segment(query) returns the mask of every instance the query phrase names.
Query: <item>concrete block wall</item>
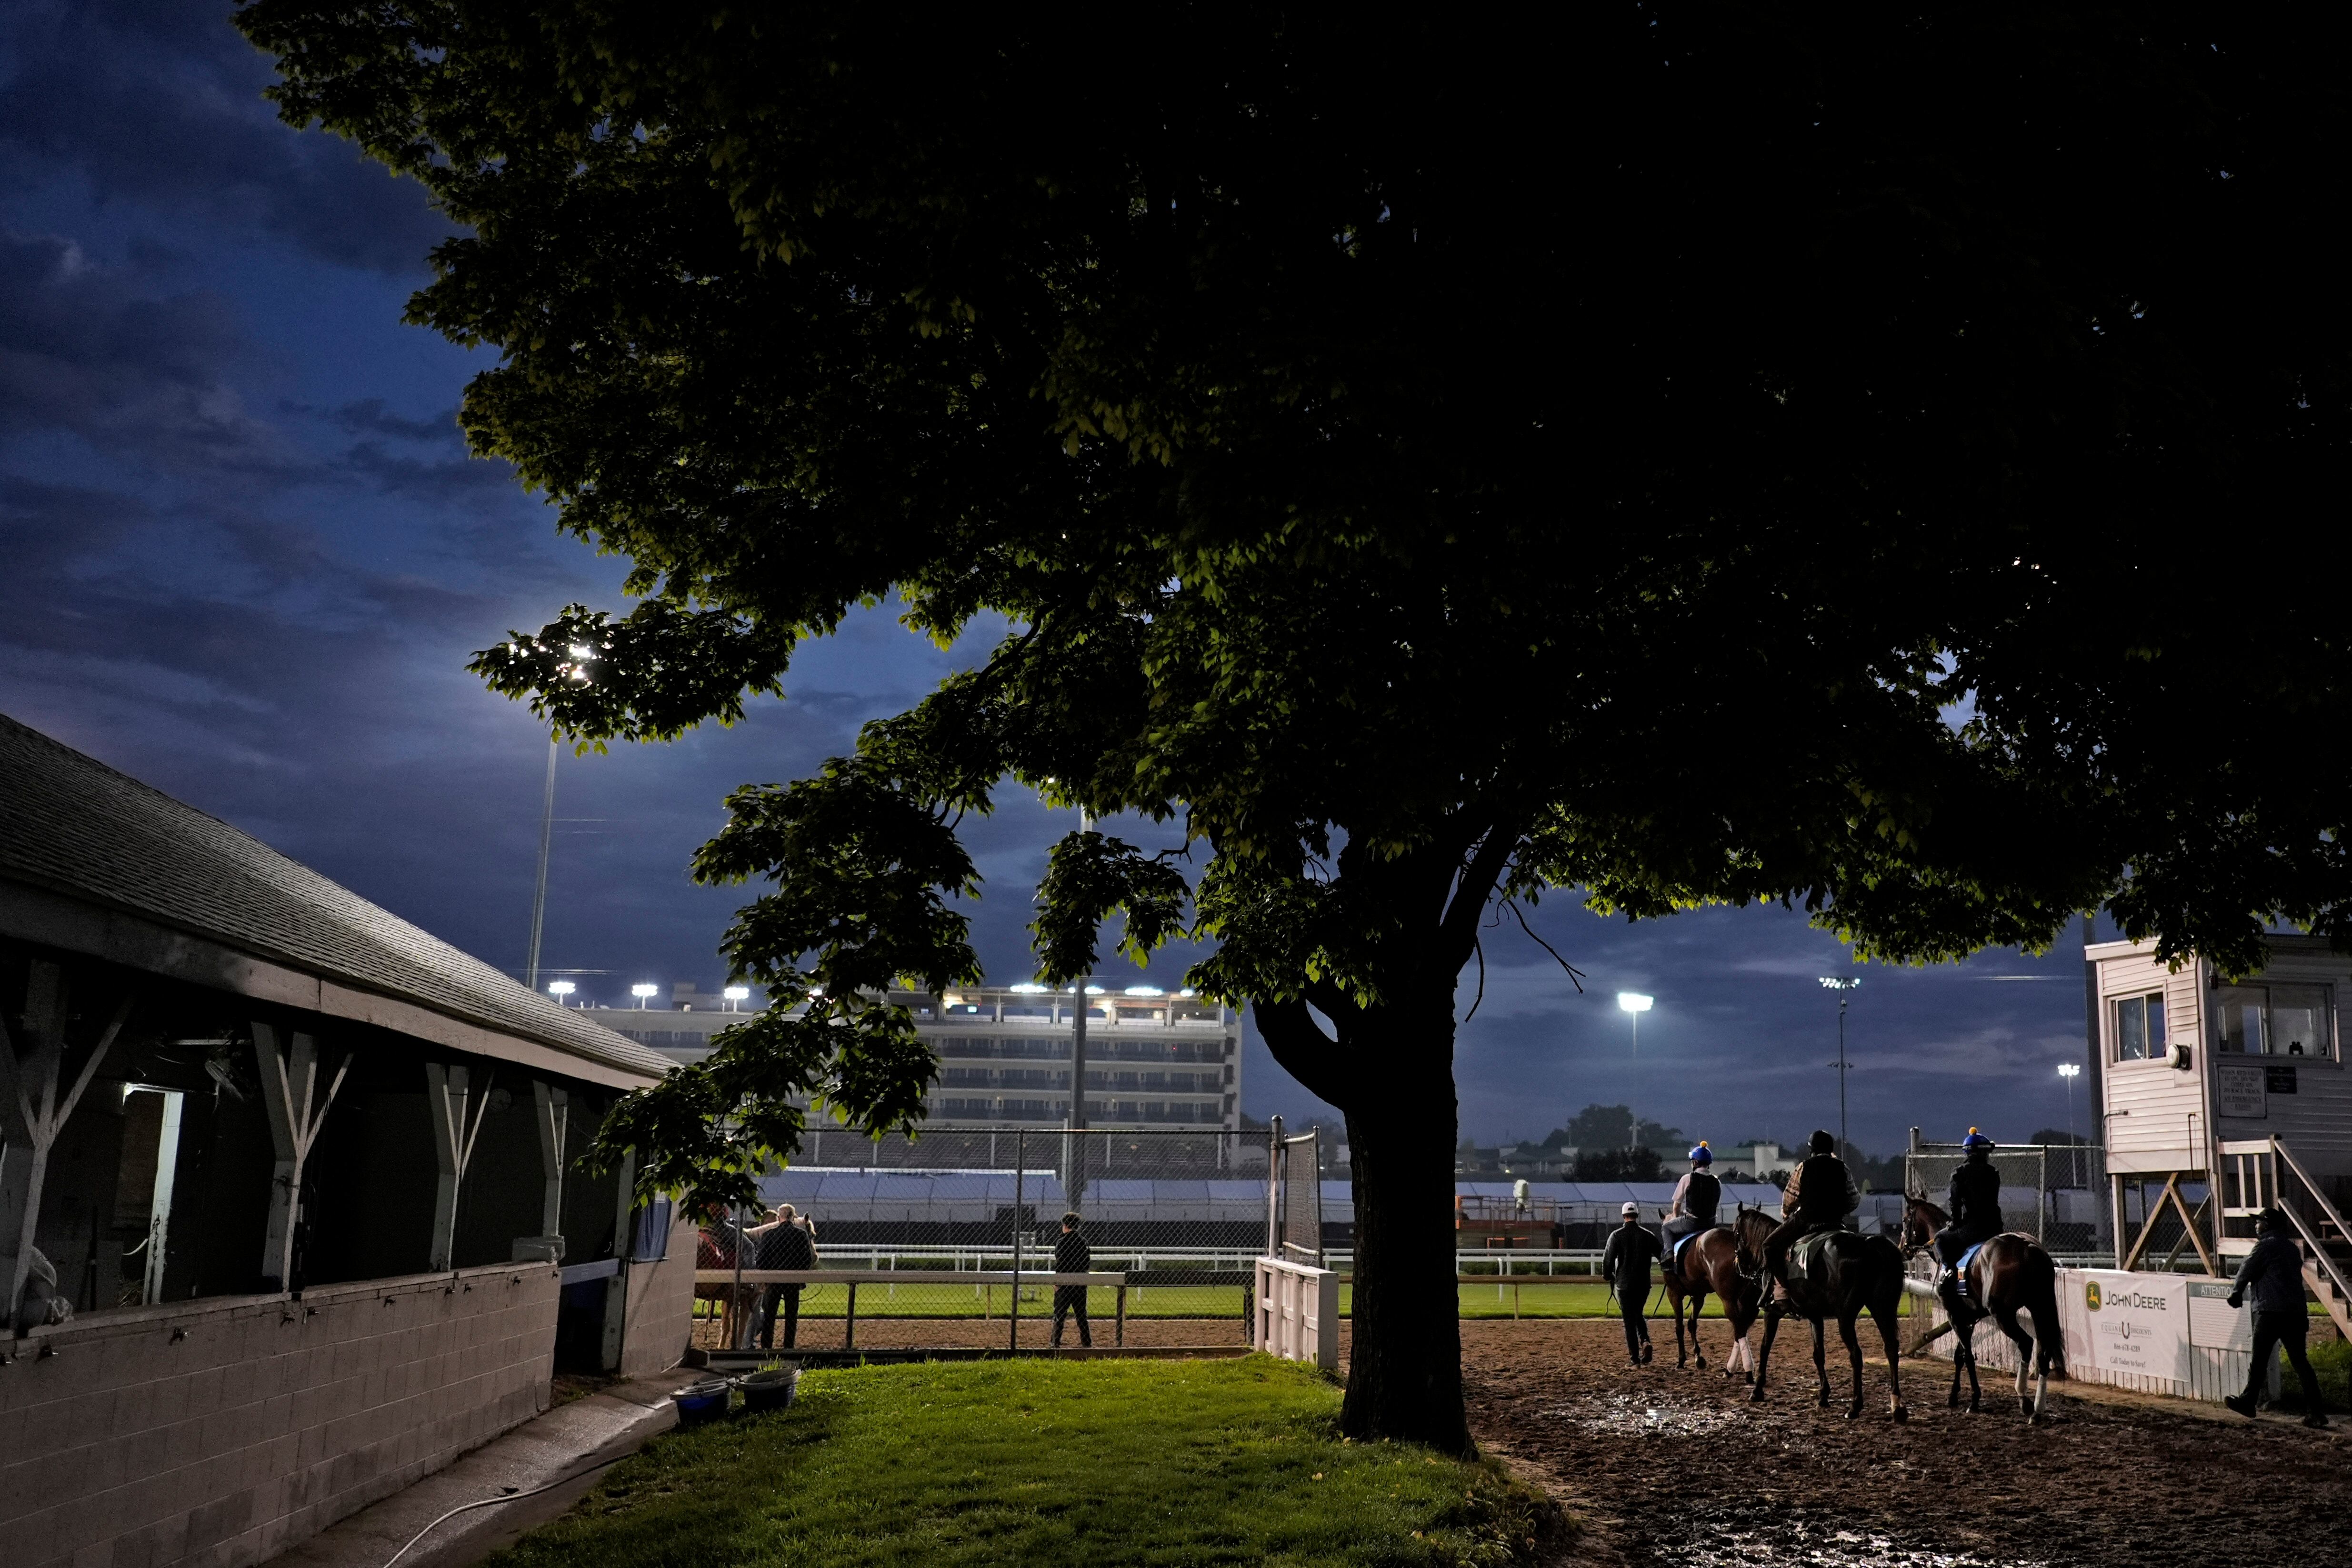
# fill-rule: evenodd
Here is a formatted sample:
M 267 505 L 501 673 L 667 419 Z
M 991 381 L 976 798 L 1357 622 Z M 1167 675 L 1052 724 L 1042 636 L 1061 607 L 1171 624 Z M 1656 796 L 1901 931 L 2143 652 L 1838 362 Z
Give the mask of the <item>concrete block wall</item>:
M 547 1408 L 560 1280 L 553 1267 L 528 1263 L 320 1287 L 296 1302 L 273 1295 L 168 1303 L 94 1316 L 0 1343 L 12 1356 L 0 1374 L 0 1559 L 10 1568 L 239 1568 L 266 1559 Z
M 620 1375 L 634 1378 L 664 1371 L 678 1364 L 690 1340 L 698 1228 L 681 1215 L 674 1223 L 664 1260 L 629 1264 Z

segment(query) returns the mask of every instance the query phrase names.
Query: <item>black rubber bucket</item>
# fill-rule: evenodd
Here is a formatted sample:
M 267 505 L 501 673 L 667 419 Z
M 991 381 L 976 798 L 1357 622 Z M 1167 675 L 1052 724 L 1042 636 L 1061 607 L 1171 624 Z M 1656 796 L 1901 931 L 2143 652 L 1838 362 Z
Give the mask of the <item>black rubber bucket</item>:
M 745 1414 L 758 1414 L 788 1408 L 795 1397 L 799 1370 L 796 1366 L 756 1372 L 742 1379 Z

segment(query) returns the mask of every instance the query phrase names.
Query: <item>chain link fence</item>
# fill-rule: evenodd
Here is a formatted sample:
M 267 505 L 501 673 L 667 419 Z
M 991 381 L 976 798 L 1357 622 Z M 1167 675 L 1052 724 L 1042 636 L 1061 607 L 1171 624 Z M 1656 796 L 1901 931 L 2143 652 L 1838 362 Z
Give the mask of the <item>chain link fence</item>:
M 732 1216 L 704 1229 L 698 1342 L 711 1349 L 772 1339 L 773 1347 L 813 1351 L 1036 1349 L 1055 1342 L 1055 1315 L 1063 1315 L 1060 1343 L 1091 1343 L 1144 1347 L 1245 1343 L 1252 1267 L 1274 1232 L 1271 1183 L 1278 1135 L 1268 1131 L 1110 1128 L 929 1129 L 914 1140 L 830 1129 L 809 1139 L 802 1163 L 760 1181 L 765 1213 L 744 1213 L 739 1247 Z M 734 1285 L 733 1271 L 780 1266 L 796 1249 L 763 1228 L 784 1205 L 814 1231 L 814 1268 L 834 1278 L 800 1287 Z M 1301 1245 L 1318 1240 L 1323 1229 L 1311 1190 L 1293 1186 L 1281 1235 Z M 1076 1272 L 1097 1277 L 1083 1286 L 1067 1282 Z
M 2002 1221 L 2007 1229 L 2033 1237 L 2050 1252 L 2066 1261 L 2088 1263 L 2115 1257 L 2112 1203 L 2104 1148 L 2084 1145 L 1998 1145 L 1990 1158 L 2000 1176 Z M 1965 1151 L 1957 1144 L 1916 1143 L 1906 1155 L 1906 1189 L 1944 1207 L 1953 1174 L 1966 1159 Z

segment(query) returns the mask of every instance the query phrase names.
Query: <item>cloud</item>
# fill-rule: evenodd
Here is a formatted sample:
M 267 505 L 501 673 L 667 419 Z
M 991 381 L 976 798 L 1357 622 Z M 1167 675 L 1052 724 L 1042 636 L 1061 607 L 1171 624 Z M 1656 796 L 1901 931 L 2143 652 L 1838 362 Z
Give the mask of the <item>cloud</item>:
M 95 267 L 73 241 L 55 235 L 0 234 L 0 420 L 15 435 L 40 430 L 67 431 L 102 449 L 135 452 L 142 462 L 169 471 L 281 477 L 302 462 L 270 426 L 250 415 L 223 373 L 244 350 L 233 308 L 220 296 L 195 290 L 161 298 L 144 292 L 142 277 L 133 270 Z
M 126 201 L 274 235 L 321 260 L 398 275 L 421 275 L 427 253 L 453 226 L 430 209 L 423 188 L 364 162 L 350 143 L 320 134 L 299 134 L 278 121 L 260 94 L 272 78 L 270 66 L 228 25 L 226 8 L 167 0 L 144 5 L 65 0 L 17 0 L 3 36 L 16 69 L 0 88 L 0 145 L 20 161 L 29 158 L 79 172 L 100 202 Z

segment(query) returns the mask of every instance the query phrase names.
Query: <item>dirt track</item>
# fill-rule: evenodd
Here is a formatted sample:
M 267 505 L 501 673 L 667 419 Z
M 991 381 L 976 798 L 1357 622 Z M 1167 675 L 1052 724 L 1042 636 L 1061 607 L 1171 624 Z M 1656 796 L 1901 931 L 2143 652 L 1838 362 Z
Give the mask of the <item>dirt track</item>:
M 2054 1383 L 2049 1425 L 2030 1430 L 2013 1412 L 2006 1379 L 1987 1375 L 1987 1412 L 1971 1416 L 1945 1408 L 1948 1362 L 1906 1363 L 1907 1425 L 1886 1417 L 1885 1366 L 1865 1366 L 1866 1409 L 1859 1420 L 1816 1408 L 1809 1333 L 1794 1323 L 1775 1347 L 1769 1398 L 1759 1407 L 1717 1371 L 1676 1373 L 1669 1328 L 1662 1363 L 1630 1369 L 1616 1322 L 1465 1322 L 1462 1334 L 1473 1427 L 1482 1444 L 1538 1471 L 1559 1500 L 1600 1525 L 1591 1561 L 1667 1565 L 1990 1568 L 2111 1563 L 2140 1568 L 2200 1568 L 2225 1563 L 2323 1564 L 2352 1561 L 2352 1441 L 2284 1425 L 2223 1422 L 2146 1402 L 2076 1396 Z M 1847 1386 L 1833 1353 L 1832 1390 Z M 1719 1324 L 1709 1343 L 1725 1349 Z

